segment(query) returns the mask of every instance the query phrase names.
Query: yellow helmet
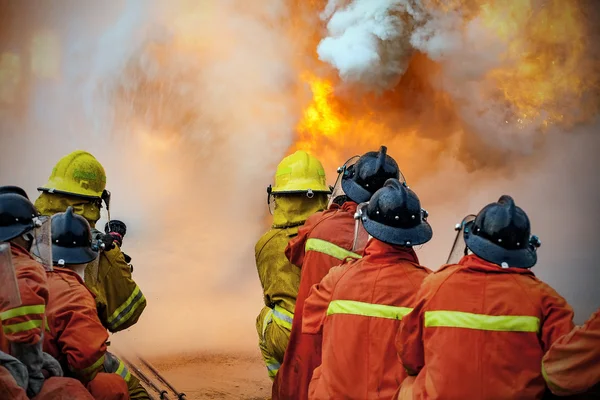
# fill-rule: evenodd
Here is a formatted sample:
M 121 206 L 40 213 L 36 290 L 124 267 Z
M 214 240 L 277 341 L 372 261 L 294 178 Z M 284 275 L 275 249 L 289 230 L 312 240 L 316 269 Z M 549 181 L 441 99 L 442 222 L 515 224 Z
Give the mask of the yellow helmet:
M 37 190 L 53 193 L 67 194 L 81 197 L 92 198 L 103 198 L 103 194 L 106 184 L 106 175 L 103 167 L 94 156 L 85 151 L 77 150 L 61 158 L 55 166 L 46 184 Z
M 269 193 L 276 194 L 312 192 L 317 193 L 330 193 L 330 189 L 327 185 L 325 171 L 321 163 L 318 159 L 304 151 L 296 151 L 295 153 L 284 158 L 278 165 L 275 177 L 275 185 L 270 189 Z

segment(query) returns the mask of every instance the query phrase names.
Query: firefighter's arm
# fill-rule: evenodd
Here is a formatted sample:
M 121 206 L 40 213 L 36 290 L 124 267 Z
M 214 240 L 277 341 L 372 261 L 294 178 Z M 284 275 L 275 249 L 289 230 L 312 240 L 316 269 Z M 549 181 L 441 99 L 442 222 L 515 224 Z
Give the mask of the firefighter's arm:
M 106 306 L 104 313 L 101 317 L 102 322 L 110 332 L 114 333 L 128 328 L 136 323 L 144 310 L 146 306 L 146 299 L 139 287 L 132 278 L 131 270 L 118 246 L 111 250 L 103 253 L 100 263 L 105 262 L 111 263 L 101 283 L 104 287 Z
M 414 376 L 418 374 L 425 364 L 424 357 L 423 332 L 424 324 L 424 311 L 427 300 L 422 289 L 417 296 L 417 305 L 411 312 L 402 318 L 401 324 L 396 339 L 396 348 L 401 362 L 408 375 Z
M 334 288 L 342 275 L 343 271 L 341 267 L 335 267 L 330 270 L 329 274 L 325 276 L 321 282 L 312 286 L 308 296 L 305 301 L 303 310 L 302 333 L 309 334 L 319 334 L 322 330 L 323 324 L 327 315 L 327 310 L 331 301 Z
M 48 300 L 48 289 L 45 272 L 42 266 L 33 260 L 29 260 L 28 262 L 20 263 L 17 267 L 16 275 L 22 304 L 18 307 L 10 308 L 4 307 L 0 308 L 0 320 L 2 320 L 2 329 L 8 341 L 26 345 L 33 345 L 39 343 L 44 325 L 45 306 Z
M 62 353 L 66 356 L 69 369 L 73 375 L 83 382 L 86 383 L 92 380 L 98 372 L 102 372 L 105 359 L 106 348 L 106 342 L 108 335 L 97 316 L 93 301 L 87 292 L 79 291 L 72 298 L 68 308 L 54 317 L 61 328 L 61 333 L 57 340 Z
M 600 382 L 600 308 L 591 317 L 583 326 L 574 328 L 571 332 L 556 340 L 544 357 L 542 363 L 543 375 L 551 391 L 557 395 L 571 395 L 584 392 Z
M 564 335 L 568 334 L 574 327 L 573 319 L 574 315 L 573 310 L 563 297 L 546 284 L 542 284 L 542 297 L 543 319 L 541 322 L 541 341 L 544 352 L 548 351 L 552 344 Z

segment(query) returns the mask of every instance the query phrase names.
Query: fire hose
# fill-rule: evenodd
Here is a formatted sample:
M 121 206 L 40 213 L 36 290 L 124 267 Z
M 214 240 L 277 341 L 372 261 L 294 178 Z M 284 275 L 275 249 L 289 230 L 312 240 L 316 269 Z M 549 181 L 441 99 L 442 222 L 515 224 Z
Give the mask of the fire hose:
M 135 364 L 131 360 L 121 356 L 122 361 L 126 363 L 133 375 L 137 377 L 148 390 L 152 390 L 158 394 L 160 400 L 168 400 L 171 398 L 175 398 L 181 400 L 185 400 L 185 394 L 176 390 L 173 385 L 168 382 L 158 371 L 158 370 L 147 361 L 140 356 L 136 356 L 137 360 L 143 365 L 139 366 Z M 142 366 L 146 368 L 159 382 L 156 382 L 142 370 Z M 167 388 L 160 388 L 163 384 Z

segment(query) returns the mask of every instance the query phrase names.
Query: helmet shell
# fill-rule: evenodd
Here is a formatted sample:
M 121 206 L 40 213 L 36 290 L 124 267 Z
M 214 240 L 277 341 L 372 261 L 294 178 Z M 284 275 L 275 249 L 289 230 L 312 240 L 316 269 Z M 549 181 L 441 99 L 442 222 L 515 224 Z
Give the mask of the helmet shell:
M 315 157 L 304 151 L 296 151 L 296 152 L 284 158 L 278 165 L 275 176 L 275 183 L 269 192 L 273 194 L 300 193 L 311 191 L 317 193 L 330 193 L 330 189 L 326 183 L 326 176 L 325 171 L 320 161 Z
M 342 178 L 342 188 L 347 197 L 357 203 L 367 202 L 375 192 L 384 186 L 387 180 L 393 178 L 399 180 L 401 175 L 399 168 L 395 160 L 387 154 L 387 146 L 381 146 L 379 152 L 372 151 L 365 154 L 354 164 L 350 166 Z M 401 181 L 404 181 L 403 176 Z
M 68 207 L 65 213 L 55 214 L 52 218 L 52 226 L 51 230 L 52 236 L 52 256 L 54 264 L 59 264 L 61 259 L 66 264 L 83 264 L 88 263 L 97 258 L 98 253 L 91 248 L 92 242 L 91 229 L 86 219 L 78 215 L 73 212 L 73 207 Z
M 34 219 L 40 215 L 29 199 L 13 191 L 8 191 L 0 195 L 0 242 L 11 240 L 34 229 L 35 225 Z

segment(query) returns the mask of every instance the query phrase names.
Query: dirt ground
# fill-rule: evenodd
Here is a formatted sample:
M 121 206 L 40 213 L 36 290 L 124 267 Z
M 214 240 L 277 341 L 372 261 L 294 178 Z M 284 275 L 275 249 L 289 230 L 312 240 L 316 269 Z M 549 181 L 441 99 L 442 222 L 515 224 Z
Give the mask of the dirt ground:
M 267 375 L 266 369 L 259 354 L 253 355 L 197 354 L 193 355 L 177 356 L 151 360 L 152 363 L 167 380 L 179 391 L 185 393 L 188 400 L 203 399 L 219 399 L 262 400 L 269 399 L 271 392 L 271 382 Z

